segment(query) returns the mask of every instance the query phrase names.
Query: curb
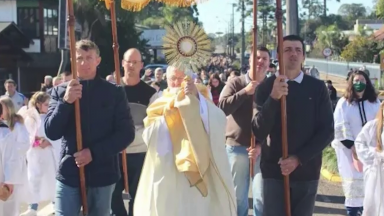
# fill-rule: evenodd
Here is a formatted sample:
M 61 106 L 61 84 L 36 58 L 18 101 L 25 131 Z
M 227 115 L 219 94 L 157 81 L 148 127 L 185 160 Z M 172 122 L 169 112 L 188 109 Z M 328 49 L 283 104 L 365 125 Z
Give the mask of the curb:
M 326 169 L 325 168 L 321 168 L 321 175 L 326 179 L 329 181 L 338 183 L 342 182 L 342 181 L 341 177 L 337 174 L 334 174 L 330 172 Z

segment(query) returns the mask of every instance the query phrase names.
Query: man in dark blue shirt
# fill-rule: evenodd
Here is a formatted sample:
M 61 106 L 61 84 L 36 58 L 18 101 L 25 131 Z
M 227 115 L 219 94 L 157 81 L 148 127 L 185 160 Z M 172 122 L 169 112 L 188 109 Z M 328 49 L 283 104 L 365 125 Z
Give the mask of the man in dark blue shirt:
M 97 45 L 90 40 L 81 40 L 76 43 L 76 53 L 77 71 L 79 80 L 71 80 L 53 88 L 45 125 L 45 131 L 48 138 L 54 140 L 62 139 L 62 145 L 61 158 L 57 176 L 57 183 L 55 205 L 55 216 L 61 216 L 78 215 L 82 204 L 80 190 L 79 167 L 84 167 L 86 181 L 89 216 L 105 216 L 110 214 L 112 194 L 116 183 L 120 178 L 118 154 L 133 141 L 135 134 L 135 129 L 124 90 L 120 87 L 110 83 L 96 75 L 96 70 L 101 60 Z M 77 152 L 74 102 L 80 98 L 80 109 L 83 149 Z
M 284 65 L 286 76 L 279 75 L 271 76 L 258 86 L 255 95 L 255 100 L 257 112 L 253 120 L 253 130 L 255 137 L 259 140 L 263 140 L 261 158 L 261 170 L 263 178 L 264 194 L 264 209 L 263 216 L 275 216 L 286 215 L 284 211 L 284 191 L 283 176 L 290 176 L 290 186 L 291 216 L 312 216 L 315 202 L 322 161 L 322 150 L 332 141 L 334 133 L 332 107 L 326 86 L 321 80 L 304 74 L 301 70 L 305 52 L 303 40 L 299 36 L 289 35 L 283 38 L 283 51 Z M 290 157 L 282 159 L 282 131 L 280 100 L 282 96 L 286 96 L 287 103 L 286 107 L 287 117 L 288 151 Z

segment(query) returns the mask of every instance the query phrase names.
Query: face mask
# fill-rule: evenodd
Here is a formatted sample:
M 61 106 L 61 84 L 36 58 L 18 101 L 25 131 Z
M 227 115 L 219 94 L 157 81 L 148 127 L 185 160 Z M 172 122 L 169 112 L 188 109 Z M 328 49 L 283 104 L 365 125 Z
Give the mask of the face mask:
M 203 80 L 203 84 L 206 85 L 207 85 L 209 81 L 207 80 Z
M 353 88 L 354 88 L 356 92 L 361 92 L 365 90 L 366 86 L 366 84 L 361 82 L 358 82 L 353 84 Z

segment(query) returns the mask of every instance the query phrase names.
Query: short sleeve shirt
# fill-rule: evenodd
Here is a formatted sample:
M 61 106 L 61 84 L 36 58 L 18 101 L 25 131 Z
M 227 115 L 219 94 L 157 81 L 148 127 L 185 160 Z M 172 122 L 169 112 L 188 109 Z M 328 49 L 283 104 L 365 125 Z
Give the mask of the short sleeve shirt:
M 10 97 L 15 107 L 15 111 L 18 112 L 19 109 L 23 106 L 24 106 L 24 104 L 25 96 L 22 94 L 16 91 L 14 95 L 12 96 L 10 96 L 8 92 L 6 92 L 6 96 Z

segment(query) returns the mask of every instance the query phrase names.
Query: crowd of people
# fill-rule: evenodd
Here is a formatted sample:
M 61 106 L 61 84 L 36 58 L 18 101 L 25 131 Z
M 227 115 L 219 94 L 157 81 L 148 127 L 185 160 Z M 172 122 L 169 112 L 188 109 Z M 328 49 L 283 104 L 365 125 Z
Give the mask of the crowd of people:
M 84 168 L 89 216 L 182 216 L 213 216 L 248 216 L 248 191 L 252 188 L 253 216 L 270 216 L 285 215 L 284 185 L 283 176 L 289 176 L 291 216 L 312 216 L 319 184 L 323 149 L 331 143 L 336 152 L 344 192 L 347 216 L 363 216 L 383 215 L 381 198 L 384 194 L 384 188 L 380 179 L 384 179 L 382 143 L 384 104 L 380 104 L 375 90 L 366 71 L 356 70 L 350 74 L 345 93 L 338 102 L 331 81 L 324 82 L 303 72 L 302 66 L 305 56 L 303 40 L 294 34 L 283 38 L 285 76 L 279 74 L 278 68 L 272 63 L 269 49 L 257 46 L 257 51 L 251 54 L 248 71 L 243 75 L 233 69 L 229 58 L 222 56 L 213 56 L 209 65 L 198 73 L 192 74 L 171 65 L 164 69 L 146 70 L 142 76 L 143 62 L 139 50 L 133 48 L 126 51 L 122 59 L 123 74 L 120 85 L 115 85 L 116 78 L 114 73 L 103 79 L 97 76 L 97 68 L 101 61 L 100 52 L 96 44 L 86 39 L 76 42 L 77 72 L 81 80 L 73 80 L 68 67 L 60 78 L 45 77 L 41 91 L 36 92 L 29 100 L 16 91 L 16 83 L 12 80 L 5 81 L 6 95 L 0 98 L 0 175 L 0 216 L 36 216 L 39 203 L 46 201 L 53 202 L 55 216 L 78 216 L 82 206 L 79 168 Z M 287 101 L 288 157 L 282 158 L 282 127 L 280 107 L 280 99 L 285 96 Z M 80 112 L 83 149 L 77 150 L 77 136 L 74 104 L 76 100 L 80 100 Z M 122 193 L 125 184 L 122 154 L 123 149 L 126 153 L 130 202 L 126 210 Z M 21 203 L 29 203 L 29 210 L 20 214 L 19 207 Z M 254 68 L 252 55 L 257 56 Z

